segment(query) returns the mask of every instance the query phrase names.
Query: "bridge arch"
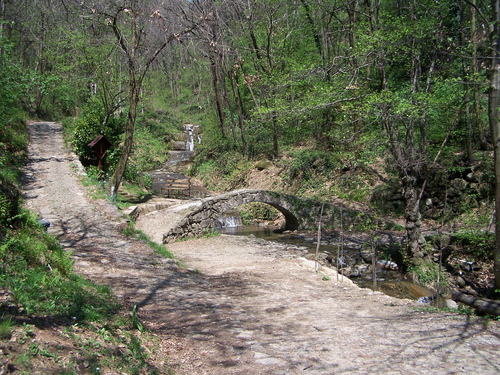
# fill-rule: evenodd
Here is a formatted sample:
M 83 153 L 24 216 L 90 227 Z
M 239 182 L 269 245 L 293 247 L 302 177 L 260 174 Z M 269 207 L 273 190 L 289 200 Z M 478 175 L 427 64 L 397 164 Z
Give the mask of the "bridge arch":
M 182 238 L 198 236 L 216 227 L 216 222 L 222 214 L 247 203 L 258 202 L 267 204 L 275 208 L 283 214 L 286 222 L 285 230 L 310 229 L 316 229 L 319 218 L 330 227 L 335 227 L 341 224 L 345 229 L 354 225 L 372 226 L 374 225 L 394 228 L 394 224 L 373 216 L 368 213 L 354 210 L 338 204 L 334 205 L 271 191 L 252 189 L 242 189 L 203 199 L 189 202 L 171 207 L 167 210 L 158 214 L 163 215 L 169 215 L 170 219 L 162 240 L 163 243 L 169 243 Z
M 287 200 L 281 194 L 269 191 L 259 190 L 239 190 L 218 196 L 213 199 L 217 201 L 212 207 L 216 207 L 219 214 L 215 219 L 216 220 L 223 214 L 245 204 L 258 202 L 266 204 L 276 209 L 283 214 L 285 221 L 285 230 L 296 230 L 300 227 L 300 222 L 295 211 L 295 207 Z
M 245 204 L 256 202 L 267 204 L 273 207 L 283 214 L 285 221 L 285 230 L 296 230 L 301 227 L 300 212 L 297 212 L 297 207 L 291 200 L 289 196 L 275 192 L 255 189 L 246 189 L 242 190 L 238 190 L 207 198 L 197 201 L 197 204 L 190 204 L 186 205 L 186 214 L 181 223 L 163 235 L 163 243 L 168 243 L 180 238 L 197 235 L 207 230 L 215 228 L 217 220 L 225 213 Z

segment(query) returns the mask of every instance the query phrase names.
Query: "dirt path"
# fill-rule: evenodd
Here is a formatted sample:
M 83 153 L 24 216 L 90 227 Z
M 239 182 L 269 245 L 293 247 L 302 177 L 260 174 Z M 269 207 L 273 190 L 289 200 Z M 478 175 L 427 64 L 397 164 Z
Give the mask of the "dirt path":
M 500 327 L 497 321 L 485 325 L 482 320 L 452 313 L 425 313 L 416 311 L 412 302 L 392 298 L 357 287 L 345 280 L 342 284 L 333 273 L 328 281 L 314 271 L 298 250 L 249 238 L 226 236 L 175 243 L 168 248 L 189 268 L 183 269 L 155 254 L 141 242 L 125 239 L 118 230 L 122 217 L 110 202 L 91 200 L 75 176 L 79 169 L 76 160 L 63 149 L 60 124 L 52 123 L 35 123 L 30 125 L 32 140 L 30 148 L 29 183 L 26 187 L 27 206 L 40 213 L 52 223 L 51 232 L 60 237 L 63 246 L 73 251 L 77 271 L 96 281 L 109 284 L 126 303 L 139 305 L 139 316 L 146 327 L 154 331 L 162 341 L 157 361 L 166 361 L 177 374 L 468 374 L 499 374 Z M 144 230 L 154 237 L 162 229 L 150 223 Z

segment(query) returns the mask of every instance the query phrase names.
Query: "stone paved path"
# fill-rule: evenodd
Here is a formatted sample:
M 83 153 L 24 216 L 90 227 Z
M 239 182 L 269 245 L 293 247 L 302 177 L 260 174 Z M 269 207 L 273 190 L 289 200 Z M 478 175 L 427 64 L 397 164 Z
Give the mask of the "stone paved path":
M 30 162 L 26 169 L 28 180 L 25 190 L 26 204 L 53 223 L 50 232 L 59 237 L 64 247 L 73 251 L 77 271 L 96 281 L 110 284 L 126 305 L 138 304 L 140 318 L 161 340 L 165 361 L 179 374 L 496 374 L 500 373 L 500 328 L 498 322 L 485 323 L 481 319 L 450 313 L 428 313 L 415 310 L 412 301 L 396 299 L 355 286 L 347 280 L 341 282 L 331 270 L 329 281 L 314 271 L 312 265 L 303 258 L 301 250 L 268 243 L 250 238 L 224 236 L 181 242 L 168 246 L 188 268 L 181 268 L 154 253 L 142 242 L 125 238 L 118 229 L 124 219 L 113 205 L 104 200 L 92 200 L 76 176 L 80 171 L 77 160 L 64 149 L 61 137 L 61 126 L 55 123 L 32 123 L 30 127 L 32 139 L 30 147 Z M 143 229 L 155 239 L 163 230 L 152 221 Z

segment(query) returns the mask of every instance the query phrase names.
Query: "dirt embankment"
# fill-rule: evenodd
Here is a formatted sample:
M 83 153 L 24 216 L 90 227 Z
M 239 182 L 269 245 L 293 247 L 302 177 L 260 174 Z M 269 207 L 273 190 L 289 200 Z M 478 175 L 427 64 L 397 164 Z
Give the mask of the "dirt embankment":
M 395 299 L 354 285 L 346 279 L 342 281 L 333 273 L 326 275 L 314 271 L 314 265 L 304 259 L 300 250 L 249 238 L 224 236 L 175 243 L 168 247 L 187 268 L 181 268 L 155 254 L 142 242 L 124 238 L 119 231 L 120 213 L 107 201 L 92 201 L 75 176 L 77 161 L 63 149 L 59 123 L 37 123 L 31 125 L 30 169 L 31 181 L 26 189 L 28 207 L 38 211 L 52 222 L 51 232 L 60 237 L 62 245 L 73 251 L 77 271 L 95 281 L 109 284 L 126 304 L 137 304 L 140 320 L 159 337 L 159 348 L 155 355 L 157 363 L 165 362 L 178 374 L 460 374 L 499 374 L 500 328 L 497 321 L 486 325 L 479 319 L 452 313 L 430 313 L 417 311 L 412 301 Z M 153 238 L 161 229 L 154 226 L 145 229 Z

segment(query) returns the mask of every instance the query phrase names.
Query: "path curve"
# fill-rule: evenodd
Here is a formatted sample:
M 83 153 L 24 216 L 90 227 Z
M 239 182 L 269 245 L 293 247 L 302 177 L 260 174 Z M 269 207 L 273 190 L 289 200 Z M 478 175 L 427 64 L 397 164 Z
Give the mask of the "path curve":
M 424 313 L 415 310 L 413 302 L 393 298 L 356 287 L 346 279 L 342 283 L 332 272 L 329 280 L 314 272 L 311 263 L 304 259 L 302 250 L 269 243 L 252 238 L 225 236 L 176 243 L 168 246 L 184 264 L 194 270 L 180 268 L 152 252 L 143 242 L 130 240 L 120 235 L 119 228 L 124 219 L 119 211 L 106 200 L 91 200 L 76 176 L 81 170 L 75 157 L 64 149 L 59 123 L 30 123 L 31 141 L 26 172 L 28 179 L 24 193 L 28 207 L 38 212 L 52 223 L 50 231 L 59 238 L 64 247 L 73 251 L 76 271 L 96 281 L 109 284 L 126 304 L 138 304 L 140 320 L 160 337 L 168 365 L 179 374 L 493 374 L 499 374 L 500 328 L 497 321 L 486 325 L 480 320 L 453 313 Z M 154 237 L 160 229 L 152 223 L 145 231 Z

